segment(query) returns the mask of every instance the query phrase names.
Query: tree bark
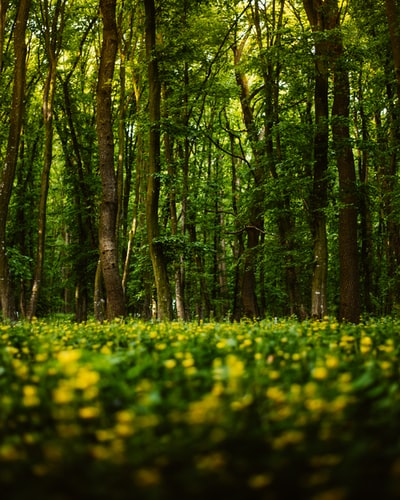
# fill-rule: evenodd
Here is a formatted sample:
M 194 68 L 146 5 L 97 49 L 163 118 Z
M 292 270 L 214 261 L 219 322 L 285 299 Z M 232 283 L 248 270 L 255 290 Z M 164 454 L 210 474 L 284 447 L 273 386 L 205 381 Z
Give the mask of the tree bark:
M 96 124 L 99 152 L 99 165 L 102 189 L 102 199 L 100 212 L 99 235 L 99 243 L 100 257 L 106 295 L 106 318 L 110 320 L 116 317 L 125 315 L 125 299 L 118 264 L 117 235 L 117 219 L 118 207 L 117 182 L 114 165 L 114 140 L 112 124 L 112 83 L 117 52 L 118 38 L 116 19 L 116 0 L 100 0 L 100 7 L 103 20 L 103 39 L 102 43 L 96 97 L 97 109 Z
M 0 301 L 4 318 L 12 319 L 16 317 L 15 299 L 7 256 L 6 231 L 6 225 L 8 217 L 8 211 L 16 169 L 23 120 L 26 70 L 26 48 L 25 35 L 31 0 L 20 0 L 18 9 L 14 33 L 14 76 L 12 100 L 11 106 L 7 149 L 0 180 Z
M 148 103 L 150 125 L 149 136 L 148 167 L 146 208 L 147 232 L 150 255 L 152 263 L 157 296 L 157 314 L 159 320 L 171 320 L 173 315 L 172 306 L 172 300 L 163 246 L 159 239 L 160 234 L 158 213 L 160 185 L 160 143 L 161 89 L 156 48 L 156 14 L 154 0 L 144 0 L 145 14 L 146 51 L 149 89 L 149 105 Z

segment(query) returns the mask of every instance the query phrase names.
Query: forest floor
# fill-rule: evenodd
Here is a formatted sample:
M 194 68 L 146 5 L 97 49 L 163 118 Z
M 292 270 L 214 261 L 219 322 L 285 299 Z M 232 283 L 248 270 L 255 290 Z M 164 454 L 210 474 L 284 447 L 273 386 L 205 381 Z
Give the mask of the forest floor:
M 328 318 L 322 321 L 297 322 L 293 320 L 230 323 L 148 323 L 130 320 L 99 324 L 93 321 L 78 325 L 64 319 L 0 325 L 0 492 L 4 500 L 135 499 L 201 499 L 206 498 L 343 500 L 375 497 L 381 500 L 400 497 L 400 380 L 399 376 L 400 322 L 389 318 L 371 320 L 359 325 L 341 324 Z

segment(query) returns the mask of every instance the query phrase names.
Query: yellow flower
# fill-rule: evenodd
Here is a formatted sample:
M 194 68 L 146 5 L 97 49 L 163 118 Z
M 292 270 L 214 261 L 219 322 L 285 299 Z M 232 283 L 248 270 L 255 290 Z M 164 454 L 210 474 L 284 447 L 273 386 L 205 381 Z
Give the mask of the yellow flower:
M 115 438 L 115 434 L 114 434 L 113 430 L 109 429 L 97 429 L 95 433 L 97 440 L 101 442 L 108 441 L 110 441 Z
M 197 424 L 214 423 L 220 420 L 220 403 L 219 398 L 212 394 L 206 394 L 201 400 L 190 403 L 188 412 L 187 417 L 190 424 Z
M 48 354 L 46 353 L 38 353 L 35 358 L 38 363 L 42 362 L 47 361 L 48 357 Z
M 278 437 L 274 439 L 273 444 L 274 448 L 281 449 L 289 445 L 295 445 L 300 443 L 304 440 L 304 436 L 303 432 L 296 430 L 288 430 Z
M 312 370 L 312 375 L 314 379 L 319 380 L 323 380 L 327 378 L 328 376 L 328 371 L 326 367 L 322 366 L 318 367 L 317 367 Z
M 81 351 L 77 349 L 70 349 L 72 350 L 67 350 L 61 351 L 57 354 L 57 358 L 59 362 L 63 365 L 67 365 L 75 362 L 79 360 L 81 356 Z
M 135 472 L 134 478 L 137 485 L 144 488 L 156 485 L 160 482 L 161 478 L 160 474 L 158 470 L 154 468 L 141 468 Z
M 242 376 L 245 370 L 244 364 L 242 360 L 239 359 L 239 358 L 232 354 L 233 355 L 228 355 L 226 358 L 226 363 L 228 368 L 229 376 L 234 378 L 238 378 Z
M 83 392 L 83 398 L 86 400 L 90 400 L 94 399 L 98 396 L 99 392 L 99 391 L 98 387 L 94 386 L 93 386 L 86 388 Z
M 68 439 L 76 437 L 80 435 L 81 433 L 81 429 L 77 424 L 73 423 L 59 423 L 57 426 L 57 431 L 60 437 L 64 439 Z
M 54 389 L 52 394 L 54 402 L 58 403 L 59 404 L 66 404 L 71 402 L 74 398 L 74 392 L 72 388 L 66 384 L 64 383 L 65 384 L 61 384 L 56 388 Z
M 372 341 L 371 337 L 367 336 L 363 336 L 360 341 L 360 349 L 361 353 L 368 353 L 371 349 L 373 345 L 373 341 Z
M 251 489 L 259 489 L 264 488 L 270 484 L 272 480 L 271 476 L 267 474 L 258 474 L 250 477 L 248 481 L 248 484 Z
M 105 345 L 100 349 L 100 352 L 105 355 L 110 355 L 112 353 L 112 349 L 109 346 Z
M 307 399 L 305 402 L 305 406 L 308 410 L 318 412 L 322 411 L 326 406 L 325 402 L 321 399 L 317 398 L 313 399 Z
M 224 466 L 226 462 L 224 455 L 220 452 L 216 452 L 203 456 L 196 458 L 196 467 L 201 470 L 208 470 L 213 471 L 216 469 Z
M 30 385 L 26 385 L 24 386 L 23 387 L 23 393 L 24 397 L 29 397 L 36 396 L 37 390 L 36 386 Z
M 88 406 L 86 407 L 81 407 L 79 410 L 79 416 L 83 419 L 90 419 L 98 417 L 100 413 L 100 409 L 98 407 L 92 406 Z
M 234 411 L 239 411 L 245 408 L 250 405 L 253 401 L 253 398 L 251 394 L 245 394 L 243 397 L 238 400 L 232 401 L 230 405 L 231 409 Z
M 392 366 L 390 362 L 388 361 L 381 361 L 380 364 L 381 369 L 384 371 L 388 371 L 390 370 Z
M 284 402 L 286 398 L 284 392 L 278 387 L 272 386 L 267 389 L 266 394 L 267 398 L 272 400 L 278 403 L 280 403 Z
M 126 437 L 130 436 L 134 433 L 134 429 L 131 423 L 117 423 L 114 428 L 115 434 L 118 436 L 122 437 Z
M 115 415 L 117 422 L 122 423 L 132 423 L 135 417 L 135 413 L 129 410 L 120 410 L 122 411 L 118 411 Z
M 75 387 L 82 390 L 86 389 L 91 386 L 95 385 L 100 379 L 99 373 L 88 368 L 83 367 L 78 370 L 77 375 L 75 381 Z
M 182 366 L 186 368 L 189 368 L 193 366 L 194 364 L 195 363 L 193 358 L 192 357 L 188 357 L 182 361 Z
M 110 450 L 106 446 L 97 444 L 93 446 L 92 446 L 90 451 L 92 456 L 96 459 L 99 460 L 106 460 L 110 458 Z
M 27 407 L 37 406 L 41 403 L 37 394 L 37 387 L 33 385 L 27 385 L 23 386 L 23 405 Z
M 326 366 L 333 369 L 338 367 L 339 363 L 339 362 L 338 358 L 334 356 L 328 355 L 326 358 Z
M 165 361 L 164 360 L 164 365 L 167 369 L 171 369 L 175 368 L 175 367 L 177 363 L 175 359 L 169 359 Z
M 280 372 L 276 370 L 271 370 L 269 373 L 269 378 L 272 380 L 277 380 L 280 376 Z

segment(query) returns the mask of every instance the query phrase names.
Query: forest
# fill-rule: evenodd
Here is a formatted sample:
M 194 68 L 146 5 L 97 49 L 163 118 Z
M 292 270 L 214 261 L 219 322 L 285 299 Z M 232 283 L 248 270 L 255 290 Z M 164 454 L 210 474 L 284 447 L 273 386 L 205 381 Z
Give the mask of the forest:
M 60 313 L 70 314 L 78 322 L 125 317 L 165 320 L 231 320 L 279 317 L 324 319 L 327 315 L 356 324 L 364 317 L 399 314 L 400 301 L 400 187 L 400 4 L 398 0 L 85 0 L 0 0 L 0 200 L 0 301 L 3 320 L 28 319 Z

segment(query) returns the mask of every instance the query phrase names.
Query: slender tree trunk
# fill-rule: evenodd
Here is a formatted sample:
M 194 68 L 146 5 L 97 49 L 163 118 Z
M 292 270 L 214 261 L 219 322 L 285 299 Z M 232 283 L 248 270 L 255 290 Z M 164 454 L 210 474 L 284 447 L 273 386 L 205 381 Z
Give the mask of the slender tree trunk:
M 76 289 L 75 298 L 75 321 L 81 322 L 87 320 L 87 314 L 89 287 L 93 280 L 93 274 L 87 252 L 95 252 L 98 247 L 97 227 L 95 216 L 93 194 L 86 180 L 92 175 L 90 164 L 85 167 L 82 147 L 79 142 L 76 124 L 74 118 L 69 85 L 70 73 L 63 83 L 63 88 L 65 112 L 68 124 L 63 131 L 59 130 L 59 134 L 63 147 L 68 172 L 77 172 L 73 179 L 74 199 L 74 204 L 76 208 L 76 222 L 77 242 L 81 250 L 72 261 L 73 274 Z M 70 139 L 72 146 L 72 154 L 68 143 Z
M 360 130 L 362 135 L 358 138 L 358 142 L 363 145 L 358 151 L 358 172 L 360 183 L 360 193 L 359 197 L 360 213 L 360 234 L 361 242 L 360 265 L 360 270 L 362 281 L 362 297 L 365 310 L 370 313 L 377 313 L 372 300 L 375 289 L 375 278 L 373 262 L 373 256 L 375 249 L 373 242 L 373 232 L 369 183 L 369 162 L 370 152 L 364 145 L 370 142 L 369 119 L 365 112 L 363 101 L 364 90 L 362 82 L 364 77 L 362 69 L 359 75 L 359 84 L 358 88 L 359 102 L 359 113 L 355 112 L 355 131 Z
M 149 91 L 149 117 L 150 121 L 147 190 L 146 211 L 148 240 L 157 294 L 157 311 L 159 320 L 171 320 L 173 315 L 172 306 L 172 299 L 167 270 L 167 265 L 162 243 L 158 241 L 160 235 L 158 213 L 160 185 L 160 134 L 161 98 L 161 89 L 156 48 L 156 14 L 154 0 L 144 0 L 146 23 L 146 49 Z
M 112 83 L 117 52 L 118 38 L 116 19 L 116 0 L 100 0 L 100 7 L 103 19 L 103 39 L 101 51 L 96 100 L 97 104 L 96 126 L 98 139 L 99 155 L 99 164 L 102 188 L 102 198 L 100 214 L 99 239 L 100 257 L 106 295 L 106 315 L 109 320 L 119 316 L 125 316 L 125 301 L 121 277 L 119 273 L 117 241 L 117 225 L 118 202 L 117 182 L 114 165 L 114 139 L 112 123 Z
M 43 102 L 42 107 L 45 133 L 44 160 L 41 176 L 39 205 L 38 226 L 38 237 L 36 253 L 36 259 L 31 293 L 27 311 L 27 316 L 29 320 L 35 316 L 41 287 L 45 252 L 46 222 L 47 203 L 49 184 L 49 179 L 52 161 L 53 149 L 53 111 L 56 82 L 56 71 L 57 67 L 56 56 L 51 37 L 56 35 L 48 31 L 46 43 L 47 47 L 47 54 L 49 58 L 49 66 L 44 89 Z M 50 30 L 50 26 L 48 24 L 45 29 Z
M 165 133 L 164 139 L 165 151 L 165 157 L 168 169 L 168 174 L 170 179 L 169 198 L 169 202 L 171 226 L 171 235 L 177 238 L 178 236 L 178 218 L 176 206 L 176 188 L 175 190 L 176 174 L 174 164 L 172 139 L 169 134 Z M 184 298 L 183 265 L 183 257 L 181 252 L 179 252 L 174 261 L 175 271 L 175 294 L 177 318 L 180 320 L 186 320 Z
M 97 264 L 94 283 L 94 313 L 96 320 L 102 322 L 106 317 L 106 308 L 104 296 L 104 291 L 102 269 L 102 264 L 100 259 Z
M 31 0 L 21 0 L 19 3 L 14 34 L 14 76 L 12 102 L 11 106 L 7 149 L 0 180 L 0 301 L 4 318 L 14 319 L 16 314 L 14 294 L 7 256 L 6 231 L 6 225 L 8 217 L 8 211 L 16 169 L 22 124 L 23 120 L 26 70 L 26 50 L 25 35 Z

